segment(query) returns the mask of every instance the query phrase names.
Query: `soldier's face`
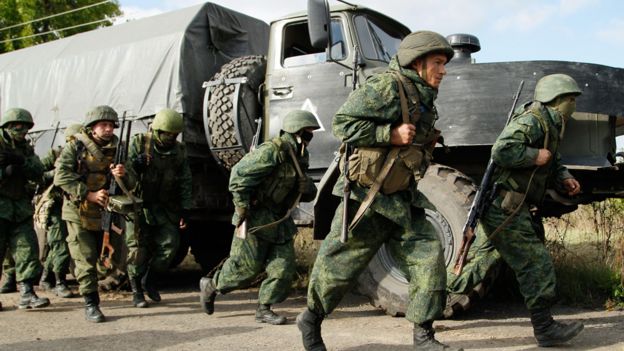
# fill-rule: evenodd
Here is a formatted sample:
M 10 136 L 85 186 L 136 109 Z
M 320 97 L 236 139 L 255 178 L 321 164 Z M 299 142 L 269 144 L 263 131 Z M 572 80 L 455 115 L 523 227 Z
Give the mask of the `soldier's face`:
M 421 59 L 416 60 L 413 64 L 412 68 L 417 71 L 421 78 L 433 88 L 438 89 L 443 78 L 446 73 L 445 66 L 447 62 L 447 57 L 443 54 L 433 53 L 435 54 L 430 54 Z
M 113 122 L 109 121 L 100 121 L 91 126 L 93 136 L 98 140 L 107 142 L 113 139 L 114 131 L 115 126 Z

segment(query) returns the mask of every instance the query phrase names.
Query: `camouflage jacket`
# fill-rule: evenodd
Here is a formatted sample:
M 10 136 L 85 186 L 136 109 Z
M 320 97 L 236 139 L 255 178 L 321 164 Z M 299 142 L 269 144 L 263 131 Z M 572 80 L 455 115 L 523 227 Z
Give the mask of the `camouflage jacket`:
M 333 133 L 340 140 L 356 147 L 370 146 L 391 148 L 390 139 L 391 129 L 402 123 L 402 117 L 397 79 L 394 72 L 400 70 L 395 58 L 393 58 L 387 71 L 370 77 L 365 83 L 352 93 L 347 100 L 338 111 L 333 120 Z M 388 195 L 378 192 L 370 208 L 383 216 L 404 227 L 411 226 L 410 206 L 423 207 L 428 207 L 432 206 L 418 190 L 415 182 L 409 189 Z M 434 102 L 437 96 L 437 90 L 430 87 L 422 80 L 413 69 L 403 68 L 399 71 L 415 85 L 419 96 L 421 114 L 429 114 L 429 118 L 421 118 L 421 122 L 416 124 L 417 132 L 414 140 L 424 139 L 424 134 L 433 129 L 433 124 L 438 117 Z M 357 183 L 351 182 L 351 199 L 362 203 L 369 189 L 360 187 Z M 344 176 L 341 174 L 333 190 L 333 194 L 342 197 Z M 427 125 L 422 125 L 426 121 Z
M 306 148 L 302 156 L 297 154 L 297 145 L 293 136 L 288 133 L 284 133 L 278 138 L 265 142 L 243 157 L 232 169 L 229 184 L 235 206 L 248 209 L 248 224 L 249 228 L 268 224 L 282 218 L 294 202 L 298 194 L 298 176 L 291 157 L 286 149 L 289 145 L 295 153 L 304 176 L 309 164 L 309 155 Z M 276 226 L 261 230 L 254 234 L 268 241 L 279 243 L 291 240 L 296 230 L 294 222 L 291 217 Z M 316 188 L 311 178 L 306 176 L 307 190 L 302 194 L 301 201 L 310 201 L 314 199 L 316 192 Z M 240 219 L 235 213 L 231 223 L 236 225 Z
M 541 203 L 547 187 L 552 186 L 559 187 L 564 179 L 573 178 L 567 169 L 561 162 L 561 157 L 558 150 L 561 141 L 560 137 L 562 122 L 559 113 L 548 107 L 537 109 L 531 108 L 531 104 L 525 104 L 522 108 L 521 112 L 516 114 L 498 137 L 492 149 L 492 158 L 499 167 L 494 175 L 496 183 L 500 184 L 503 188 L 524 193 L 527 189 L 529 179 L 535 168 L 534 162 L 537 157 L 538 150 L 544 147 L 546 132 L 549 136 L 547 147 L 553 156 L 549 163 L 539 168 L 535 173 L 527 197 L 527 201 L 532 204 L 537 204 Z
M 0 169 L 0 218 L 16 222 L 20 222 L 33 215 L 33 207 L 31 202 L 31 198 L 33 194 L 28 191 L 29 187 L 27 185 L 28 181 L 35 182 L 39 181 L 43 174 L 43 167 L 39 159 L 35 154 L 32 146 L 26 141 L 22 143 L 15 144 L 9 136 L 5 133 L 3 129 L 0 129 L 0 151 L 21 154 L 25 159 L 24 164 L 20 166 L 12 165 Z
M 162 224 L 165 219 L 176 224 L 180 221 L 181 211 L 190 209 L 192 205 L 192 178 L 184 144 L 178 142 L 172 147 L 168 149 L 159 148 L 151 134 L 136 134 L 131 140 L 128 157 L 128 167 L 132 167 L 134 172 L 137 176 L 137 184 L 134 194 L 143 199 L 143 213 L 148 224 L 155 225 Z M 134 169 L 133 165 L 139 155 L 147 152 L 150 157 L 149 165 L 142 169 Z

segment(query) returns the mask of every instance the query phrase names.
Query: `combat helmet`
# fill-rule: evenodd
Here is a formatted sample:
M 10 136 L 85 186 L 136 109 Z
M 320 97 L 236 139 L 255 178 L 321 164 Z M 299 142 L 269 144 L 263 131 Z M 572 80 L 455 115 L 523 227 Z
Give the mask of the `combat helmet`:
M 29 129 L 33 127 L 34 123 L 31 113 L 25 109 L 19 108 L 12 108 L 7 110 L 2 118 L 0 127 L 5 127 L 9 123 L 14 122 L 19 123 L 23 123 L 29 125 Z
M 154 119 L 152 123 L 152 129 L 166 132 L 171 133 L 181 133 L 184 129 L 184 123 L 182 115 L 173 109 L 165 108 L 160 111 L 156 114 Z
M 110 121 L 114 123 L 115 127 L 119 127 L 119 121 L 117 112 L 111 107 L 106 105 L 101 105 L 94 108 L 87 112 L 83 125 L 86 127 L 90 127 L 94 124 L 101 121 Z
M 80 132 L 82 128 L 82 124 L 75 123 L 70 125 L 65 128 L 64 135 L 65 139 L 67 140 L 76 134 Z
M 565 74 L 553 74 L 542 77 L 536 84 L 534 96 L 534 100 L 544 103 L 547 103 L 553 100 L 560 95 L 570 94 L 579 95 L 582 93 L 576 81 L 571 77 Z
M 282 130 L 289 133 L 296 133 L 304 128 L 312 128 L 315 130 L 321 128 L 315 116 L 311 112 L 303 110 L 293 110 L 288 112 L 284 118 L 282 126 Z
M 400 43 L 397 53 L 397 58 L 401 66 L 408 67 L 416 59 L 430 53 L 438 52 L 444 54 L 447 58 L 447 63 L 454 57 L 454 51 L 446 38 L 436 32 L 428 31 L 416 31 L 406 36 Z

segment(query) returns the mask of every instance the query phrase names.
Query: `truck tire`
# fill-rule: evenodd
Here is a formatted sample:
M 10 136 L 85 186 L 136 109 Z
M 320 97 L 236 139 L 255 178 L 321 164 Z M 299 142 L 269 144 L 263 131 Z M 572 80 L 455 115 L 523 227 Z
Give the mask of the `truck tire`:
M 262 110 L 258 96 L 262 82 L 263 84 L 266 68 L 266 58 L 262 56 L 244 56 L 233 60 L 222 66 L 221 70 L 214 76 L 211 82 L 227 79 L 246 78 L 246 82 L 239 85 L 224 82 L 206 89 L 212 89 L 206 108 L 208 117 L 206 133 L 212 154 L 224 168 L 229 171 L 245 154 L 249 150 L 257 126 L 255 119 L 262 116 Z
M 453 265 L 458 252 L 462 237 L 462 230 L 473 198 L 476 190 L 474 183 L 466 176 L 454 169 L 446 166 L 434 164 L 430 166 L 425 177 L 419 183 L 419 189 L 438 210 L 425 209 L 426 217 L 435 227 L 442 242 L 445 252 L 444 258 L 447 268 Z M 398 266 L 388 249 L 383 245 L 358 279 L 356 291 L 361 294 L 368 297 L 372 305 L 382 309 L 388 314 L 394 316 L 404 315 L 409 301 L 408 290 L 408 282 L 405 274 Z

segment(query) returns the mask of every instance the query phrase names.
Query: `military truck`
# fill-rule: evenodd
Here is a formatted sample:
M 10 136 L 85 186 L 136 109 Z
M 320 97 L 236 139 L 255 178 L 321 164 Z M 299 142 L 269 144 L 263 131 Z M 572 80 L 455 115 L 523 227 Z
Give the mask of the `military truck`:
M 331 133 L 331 118 L 357 83 L 376 72 L 383 71 L 410 29 L 387 16 L 369 8 L 343 3 L 328 8 L 326 0 L 310 0 L 308 11 L 291 14 L 267 24 L 250 17 L 210 3 L 79 35 L 0 56 L 0 110 L 17 105 L 33 111 L 38 153 L 49 147 L 57 120 L 62 127 L 81 119 L 88 107 L 106 103 L 136 120 L 137 131 L 145 130 L 151 117 L 162 107 L 172 107 L 184 115 L 186 127 L 182 137 L 189 151 L 193 175 L 194 210 L 190 229 L 183 236 L 195 257 L 207 270 L 227 255 L 232 231 L 228 221 L 233 208 L 227 190 L 228 170 L 246 153 L 257 130 L 264 141 L 278 134 L 282 117 L 291 109 L 305 109 L 315 114 L 321 126 L 311 146 L 310 174 L 319 184 L 320 191 L 314 204 L 300 207 L 296 218 L 299 225 L 313 226 L 316 237 L 321 239 L 339 201 L 329 191 L 336 179 L 338 141 Z M 477 38 L 467 35 L 450 36 L 457 56 L 448 66 L 437 103 L 441 117 L 437 125 L 443 132 L 449 152 L 437 148 L 433 165 L 419 187 L 435 207 L 426 210 L 428 219 L 435 225 L 445 249 L 447 266 L 454 261 L 461 238 L 461 230 L 476 187 L 486 165 L 491 145 L 503 126 L 519 80 L 526 81 L 521 101 L 528 101 L 537 80 L 545 74 L 560 72 L 572 75 L 584 88 L 574 120 L 566 132 L 569 143 L 562 146 L 563 159 L 584 185 L 584 194 L 571 200 L 553 193 L 544 214 L 555 215 L 574 210 L 575 205 L 622 195 L 621 168 L 614 160 L 616 127 L 624 118 L 624 69 L 572 62 L 536 61 L 477 64 L 470 56 L 480 48 Z M 360 278 L 358 290 L 391 315 L 399 315 L 406 309 L 407 281 L 387 250 L 383 247 Z

